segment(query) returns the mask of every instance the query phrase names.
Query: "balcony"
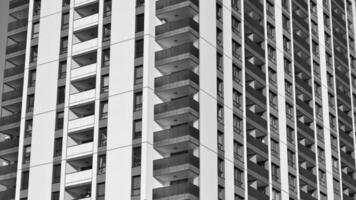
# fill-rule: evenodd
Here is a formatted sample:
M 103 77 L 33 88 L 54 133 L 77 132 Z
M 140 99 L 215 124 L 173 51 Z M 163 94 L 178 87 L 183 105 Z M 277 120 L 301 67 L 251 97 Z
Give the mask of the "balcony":
M 75 131 L 80 130 L 86 128 L 92 127 L 94 124 L 95 119 L 94 115 L 89 116 L 85 117 L 84 117 L 72 120 L 71 119 L 68 123 L 68 129 L 71 131 Z
M 183 98 L 155 105 L 154 109 L 155 117 L 155 121 L 164 127 L 168 127 L 173 125 L 186 123 L 193 122 L 197 120 L 199 116 L 199 103 L 192 98 L 190 97 L 185 97 Z
M 21 43 L 17 43 L 6 47 L 6 54 L 10 54 L 20 51 L 25 51 L 26 49 L 26 42 L 19 42 Z
M 298 132 L 302 131 L 307 137 L 314 138 L 314 132 L 310 127 L 299 121 L 297 122 Z
M 260 92 L 256 90 L 249 86 L 246 86 L 246 94 L 247 98 L 251 99 L 252 100 L 256 103 L 258 103 L 261 107 L 265 107 L 266 105 L 266 97 Z
M 95 99 L 95 89 L 90 89 L 92 90 L 89 90 L 70 95 L 70 106 L 73 106 L 78 104 L 85 103 L 91 101 Z
M 199 1 L 197 0 L 158 0 L 160 1 L 156 1 L 156 15 L 159 19 L 168 21 L 176 21 L 185 18 L 192 18 L 198 14 L 199 10 Z
M 67 158 L 69 159 L 75 157 L 81 157 L 79 156 L 89 155 L 93 153 L 93 146 L 94 148 L 93 142 L 88 142 L 90 143 L 78 144 L 80 145 L 71 146 L 67 148 Z
M 2 179 L 1 177 L 6 176 L 13 173 L 16 177 L 17 165 L 18 164 L 13 164 L 9 165 L 0 167 L 0 180 Z
M 248 109 L 246 110 L 247 122 L 249 123 L 254 125 L 252 126 L 254 126 L 262 131 L 266 131 L 267 127 L 267 123 L 265 119 L 264 119 L 260 116 L 254 113 Z
M 191 154 L 187 153 L 186 154 L 178 155 L 165 158 L 156 160 L 153 161 L 153 165 L 154 171 L 153 173 L 155 178 L 163 182 L 170 181 L 178 180 L 188 178 L 192 178 L 196 177 L 199 173 L 199 158 Z
M 10 115 L 8 116 L 0 117 L 0 126 L 10 125 L 11 124 L 15 123 L 19 123 L 21 118 L 21 114 L 19 113 L 17 114 Z
M 248 133 L 247 138 L 248 146 L 250 147 L 254 147 L 258 149 L 260 154 L 266 156 L 267 158 L 268 154 L 267 156 L 268 149 L 267 145 L 263 143 L 256 138 L 255 138 L 249 134 Z
M 247 39 L 245 40 L 246 44 L 246 48 L 251 52 L 255 52 L 253 53 L 263 59 L 265 54 L 265 53 L 264 49 L 253 41 L 249 39 Z
M 199 49 L 197 49 L 194 45 L 190 43 L 186 43 L 186 44 L 181 45 L 167 49 L 166 49 L 156 52 L 155 56 L 156 64 L 156 68 L 164 74 L 167 74 L 182 70 L 187 69 L 193 70 L 199 63 Z
M 199 130 L 189 125 L 184 125 L 176 127 L 173 128 L 160 131 L 154 133 L 154 148 L 159 152 L 168 154 L 184 150 L 190 150 L 196 148 L 199 144 Z
M 256 164 L 251 161 L 248 161 L 247 165 L 248 167 L 248 171 L 249 175 L 252 174 L 254 174 L 252 175 L 260 180 L 264 180 L 265 183 L 268 183 L 268 176 L 269 178 L 268 171 L 266 169 Z
M 258 190 L 257 190 L 254 188 L 250 186 L 248 189 L 248 199 L 251 200 L 269 200 L 269 197 L 265 194 Z
M 257 21 L 253 19 L 250 15 L 246 14 L 244 15 L 246 22 L 245 24 L 252 30 L 253 30 L 254 33 L 257 33 L 262 36 L 264 35 L 264 27 Z
M 26 28 L 28 23 L 28 19 L 26 17 L 25 19 L 21 19 L 16 21 L 14 21 L 8 24 L 8 32 L 21 28 Z
M 8 139 L 0 142 L 0 151 L 1 151 L 13 148 L 17 148 L 19 144 L 19 139 L 17 138 L 15 139 Z
M 307 115 L 311 118 L 312 118 L 313 114 L 313 109 L 306 103 L 298 98 L 296 98 L 296 102 L 297 106 L 301 108 L 305 113 Z
M 22 67 L 18 66 L 20 67 L 13 67 L 5 69 L 4 74 L 4 78 L 5 78 L 15 75 L 22 74 L 24 73 L 24 69 L 23 65 Z
M 0 194 L 0 199 L 8 200 L 12 200 L 15 199 L 15 189 L 8 189 L 4 191 L 1 191 Z
M 161 25 L 156 27 L 156 40 L 162 47 L 167 48 L 184 44 L 185 43 L 192 43 L 198 39 L 199 35 L 199 25 L 195 20 L 188 18 L 190 19 L 183 19 L 178 21 L 170 22 Z
M 352 126 L 352 118 L 350 116 L 343 112 L 339 110 L 338 109 L 338 113 L 339 119 L 340 119 L 344 122 L 342 123 L 346 123 L 351 126 Z
M 66 182 L 66 186 L 78 185 L 86 183 L 91 182 L 92 176 L 92 170 L 90 169 L 91 170 L 86 170 L 72 173 L 68 174 L 66 174 L 66 179 L 65 177 Z
M 189 96 L 193 95 L 198 92 L 199 88 L 199 76 L 195 73 L 189 70 L 185 70 L 177 72 L 171 74 L 159 77 L 155 79 L 155 93 L 161 98 L 165 100 L 174 99 L 179 98 L 185 96 Z
M 83 15 L 82 17 L 78 17 L 78 18 L 74 20 L 73 25 L 73 30 L 75 31 L 81 29 L 82 29 L 95 25 L 97 25 L 99 21 L 99 15 L 96 11 L 96 13 L 91 13 L 92 14 L 90 15 Z M 89 13 L 87 13 L 87 14 L 91 14 Z
M 306 181 L 308 181 L 312 183 L 311 185 L 316 185 L 317 181 L 316 183 L 317 180 L 315 175 L 309 170 L 307 170 L 303 168 L 299 167 L 299 171 L 300 175 L 306 179 Z
M 90 4 L 92 4 L 98 0 L 75 0 L 74 3 L 75 7 L 78 7 Z
M 307 193 L 303 191 L 300 191 L 300 198 L 304 200 L 318 200 L 312 196 L 312 195 Z
M 2 97 L 2 101 L 5 101 L 14 99 L 22 97 L 23 89 L 21 88 L 19 89 L 18 89 L 11 91 L 3 93 Z
M 304 155 L 304 157 L 309 159 L 311 161 L 315 162 L 316 157 L 314 156 L 316 156 L 315 153 L 308 148 L 300 144 L 298 144 L 298 150 L 301 155 Z
M 340 151 L 341 159 L 342 157 L 341 162 L 345 162 L 344 163 L 346 162 L 349 166 L 354 166 L 355 160 L 349 155 L 342 151 Z
M 90 182 L 85 184 L 80 185 L 70 186 L 66 187 L 65 196 L 65 200 L 91 200 L 91 184 Z
M 156 200 L 178 199 L 180 199 L 199 200 L 199 187 L 193 184 L 189 183 L 181 183 L 183 184 L 178 184 L 160 188 L 157 188 L 153 190 L 153 199 Z
M 245 62 L 246 66 L 245 70 L 246 68 L 246 73 L 254 79 L 255 79 L 259 82 L 263 84 L 265 84 L 265 72 L 260 69 L 256 66 L 250 62 L 248 61 Z
M 98 42 L 98 38 L 93 38 L 95 39 L 91 39 L 83 42 L 78 43 L 73 45 L 72 49 L 73 55 L 76 55 L 81 53 L 90 51 L 97 48 Z
M 356 189 L 356 180 L 352 177 L 344 173 L 342 173 L 342 178 L 343 184 L 344 184 L 351 188 L 355 191 Z

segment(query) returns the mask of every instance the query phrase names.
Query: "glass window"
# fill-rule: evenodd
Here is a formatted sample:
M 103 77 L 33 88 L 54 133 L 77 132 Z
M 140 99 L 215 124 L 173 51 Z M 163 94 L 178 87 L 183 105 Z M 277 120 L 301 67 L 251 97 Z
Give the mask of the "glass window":
M 132 179 L 132 196 L 136 196 L 140 195 L 141 183 L 141 177 L 139 176 L 133 176 Z

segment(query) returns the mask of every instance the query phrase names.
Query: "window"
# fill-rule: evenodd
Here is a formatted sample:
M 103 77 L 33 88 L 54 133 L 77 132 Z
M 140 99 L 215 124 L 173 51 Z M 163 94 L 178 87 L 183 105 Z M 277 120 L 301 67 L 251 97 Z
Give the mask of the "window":
M 224 122 L 224 113 L 223 106 L 219 104 L 217 106 L 217 116 L 218 122 L 223 124 Z
M 272 189 L 272 200 L 281 200 L 280 192 L 274 189 Z
M 103 147 L 107 145 L 107 128 L 103 128 L 99 129 L 99 147 Z
M 269 97 L 270 105 L 275 108 L 277 108 L 277 96 L 274 92 L 270 91 L 269 93 Z
M 272 129 L 278 129 L 278 118 L 274 117 L 276 116 L 270 115 L 270 124 Z
M 103 101 L 101 102 L 100 115 L 100 119 L 107 119 L 108 117 L 108 101 Z
M 37 46 L 33 46 L 31 47 L 30 62 L 37 62 L 38 54 L 38 46 L 36 45 Z
M 287 141 L 291 143 L 291 144 L 295 144 L 294 143 L 295 138 L 293 137 L 295 137 L 293 128 L 292 128 L 288 126 L 287 127 Z
M 325 186 L 326 186 L 326 173 L 324 171 L 320 170 L 319 171 L 319 175 L 320 183 Z
M 57 164 L 53 166 L 52 181 L 53 184 L 58 183 L 60 182 L 61 172 L 61 164 Z
M 234 88 L 233 90 L 233 103 L 234 107 L 241 109 L 242 107 L 242 94 L 236 90 Z
M 144 5 L 145 1 L 146 0 L 136 0 L 136 7 L 139 7 Z
M 140 195 L 141 181 L 141 177 L 139 176 L 133 176 L 132 179 L 132 196 L 136 196 Z
M 24 171 L 26 172 L 22 172 L 21 181 L 21 190 L 24 190 L 28 189 L 29 177 L 29 171 Z
M 329 116 L 330 122 L 330 128 L 335 130 L 336 128 L 336 120 L 335 116 L 334 116 L 330 114 Z
M 133 139 L 137 139 L 142 137 L 142 120 L 135 120 L 133 124 L 134 124 L 133 127 L 134 131 L 133 129 Z
M 137 92 L 139 93 L 135 93 L 134 96 L 134 111 L 138 111 L 142 110 L 142 92 Z
M 234 158 L 238 160 L 243 161 L 243 145 L 240 143 L 234 140 Z
M 235 10 L 239 12 L 240 12 L 240 0 L 232 0 L 231 3 L 231 7 Z
M 59 63 L 58 79 L 61 79 L 66 77 L 66 73 L 67 63 L 66 61 L 63 61 Z
M 234 57 L 239 60 L 241 60 L 241 48 L 240 43 L 239 45 L 236 41 L 232 40 L 232 51 L 233 57 Z
M 61 29 L 64 30 L 69 28 L 69 15 L 70 17 L 69 12 L 67 13 L 63 13 L 62 16 L 62 22 Z
M 235 34 L 240 35 L 241 31 L 241 23 L 236 17 L 232 16 L 232 30 Z
M 288 96 L 292 96 L 293 94 L 293 88 L 292 83 L 291 83 L 287 81 L 285 81 L 285 87 L 286 93 Z
M 224 151 L 224 133 L 220 131 L 218 131 L 217 136 L 218 136 L 217 140 L 218 144 L 218 150 L 223 151 Z
M 103 42 L 110 40 L 111 34 L 111 24 L 105 24 L 103 27 Z
M 274 41 L 275 39 L 275 29 L 273 25 L 269 23 L 267 23 L 267 31 L 268 37 Z
M 25 126 L 25 138 L 31 137 L 32 135 L 33 124 L 33 120 L 32 119 L 28 119 L 27 121 L 26 119 Z
M 224 178 L 224 160 L 220 158 L 218 158 L 218 175 L 220 178 Z
M 100 183 L 98 184 L 97 185 L 97 198 L 95 199 L 100 200 L 105 200 L 105 183 Z
M 62 87 L 58 87 L 57 94 L 57 104 L 61 104 L 64 103 L 65 99 L 65 86 L 60 86 Z
M 290 21 L 288 17 L 284 15 L 282 17 L 282 21 L 283 27 L 285 31 L 290 32 Z
M 134 83 L 135 85 L 140 84 L 143 82 L 143 67 L 141 64 L 140 66 L 136 66 L 135 68 L 134 77 Z
M 112 1 L 110 0 L 105 0 L 104 5 L 104 17 L 106 17 L 111 16 L 112 5 Z
M 32 69 L 34 70 L 30 70 L 29 73 L 28 83 L 28 87 L 31 87 L 35 86 L 36 80 L 36 69 Z
M 39 26 L 40 28 L 39 24 L 40 26 L 39 22 L 35 22 L 34 24 L 33 22 L 32 33 L 32 39 L 37 38 L 38 38 L 39 34 Z
M 242 71 L 237 65 L 233 64 L 233 80 L 239 83 L 243 82 L 242 81 Z
M 219 53 L 217 53 L 217 69 L 222 72 L 223 70 L 223 56 Z
M 295 153 L 290 150 L 287 151 L 288 164 L 290 167 L 295 168 Z
M 284 51 L 287 51 L 285 52 L 290 53 L 291 51 L 291 43 L 289 39 L 285 37 L 283 37 L 283 41 Z
M 40 15 L 41 5 L 41 0 L 36 0 L 34 1 L 33 12 L 33 16 L 37 16 Z
M 140 40 L 136 40 L 135 45 L 135 58 L 138 58 L 143 56 L 144 40 L 142 39 L 138 39 Z
M 223 13 L 222 6 L 220 4 L 216 4 L 216 19 L 220 21 L 222 21 L 222 16 L 223 18 L 222 13 L 223 15 L 222 11 Z
M 280 169 L 277 165 L 273 164 L 271 166 L 272 171 L 271 169 L 272 173 L 272 179 L 277 182 L 280 182 Z
M 141 166 L 141 147 L 135 147 L 134 149 L 133 147 L 132 162 L 132 167 L 137 167 Z
M 288 119 L 293 120 L 294 117 L 293 106 L 288 103 L 286 103 L 286 115 Z
M 333 170 L 337 172 L 338 174 L 338 159 L 334 157 L 332 157 L 332 162 Z
M 269 76 L 269 80 L 271 83 L 272 84 L 276 86 L 277 86 L 277 74 L 275 70 L 271 69 L 268 70 L 269 74 L 268 73 Z
M 51 196 L 52 194 L 51 199 L 52 200 L 59 200 L 60 195 L 59 192 L 52 192 Z
M 271 148 L 272 154 L 273 154 L 278 157 L 279 155 L 279 142 L 275 140 L 271 139 Z
M 110 49 L 106 49 L 102 51 L 102 68 L 107 67 L 111 66 L 110 65 Z
M 274 5 L 267 1 L 266 4 L 268 17 L 269 16 L 272 18 L 274 18 Z
M 54 157 L 61 156 L 62 152 L 62 138 L 57 138 L 55 139 L 54 150 Z
M 223 89 L 224 85 L 223 87 L 223 81 L 222 80 L 218 78 L 217 81 L 217 95 L 222 98 L 223 98 Z
M 234 170 L 234 178 L 235 186 L 237 186 L 241 188 L 243 188 L 243 184 L 244 180 L 243 182 L 244 178 L 243 171 L 235 167 Z
M 104 75 L 103 77 L 102 75 L 101 83 L 102 87 L 101 85 L 101 91 L 102 93 L 106 93 L 109 92 L 109 75 Z
M 106 172 L 106 155 L 100 155 L 98 158 L 98 172 L 97 170 L 98 175 L 103 174 L 107 173 Z
M 275 49 L 271 46 L 268 46 L 268 56 L 270 61 L 274 63 L 276 62 L 276 53 Z
M 224 197 L 225 195 L 224 187 L 223 187 L 219 185 L 218 188 L 218 200 L 223 200 L 226 198 Z
M 217 28 L 216 31 L 217 35 L 216 39 L 217 37 L 217 45 L 220 47 L 224 46 L 223 45 L 223 31 L 221 29 Z
M 241 134 L 242 134 L 242 119 L 235 115 L 233 117 L 233 127 L 234 133 Z
M 56 130 L 64 129 L 63 128 L 63 122 L 64 116 L 64 112 L 58 112 L 56 118 Z
M 292 75 L 292 67 L 291 63 L 288 59 L 284 59 L 284 65 L 285 73 L 289 75 Z
M 288 180 L 289 184 L 289 190 L 293 192 L 296 192 L 296 184 L 297 186 L 296 177 L 294 175 L 290 174 L 288 176 L 289 182 Z
M 71 5 L 70 4 L 70 0 L 63 0 L 63 4 L 62 5 L 63 7 Z
M 32 95 L 28 95 L 27 100 L 27 112 L 33 112 L 34 106 L 35 97 L 34 94 L 30 94 Z
M 68 45 L 68 37 L 63 37 L 62 39 L 61 37 L 60 49 L 60 53 L 62 54 L 67 53 Z
M 136 16 L 136 32 L 140 32 L 144 30 L 144 14 L 140 14 Z
M 31 150 L 31 145 L 28 145 L 24 146 L 24 149 L 23 162 L 25 164 L 30 162 Z

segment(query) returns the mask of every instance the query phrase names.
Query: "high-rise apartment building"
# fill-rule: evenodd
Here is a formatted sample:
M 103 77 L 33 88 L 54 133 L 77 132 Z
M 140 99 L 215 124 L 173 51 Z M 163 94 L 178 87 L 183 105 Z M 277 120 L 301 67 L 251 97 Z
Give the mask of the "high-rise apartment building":
M 356 4 L 355 0 L 0 0 L 0 200 L 250 200 L 356 200 L 356 62 L 355 39 Z

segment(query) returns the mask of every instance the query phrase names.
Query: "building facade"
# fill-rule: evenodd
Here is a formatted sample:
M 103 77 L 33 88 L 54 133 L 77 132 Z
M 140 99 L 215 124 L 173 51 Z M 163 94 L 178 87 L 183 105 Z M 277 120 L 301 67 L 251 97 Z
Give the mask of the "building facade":
M 204 200 L 356 200 L 356 70 L 355 31 L 356 2 L 352 0 L 55 0 L 8 0 L 0 2 L 0 200 L 171 200 L 175 199 Z

